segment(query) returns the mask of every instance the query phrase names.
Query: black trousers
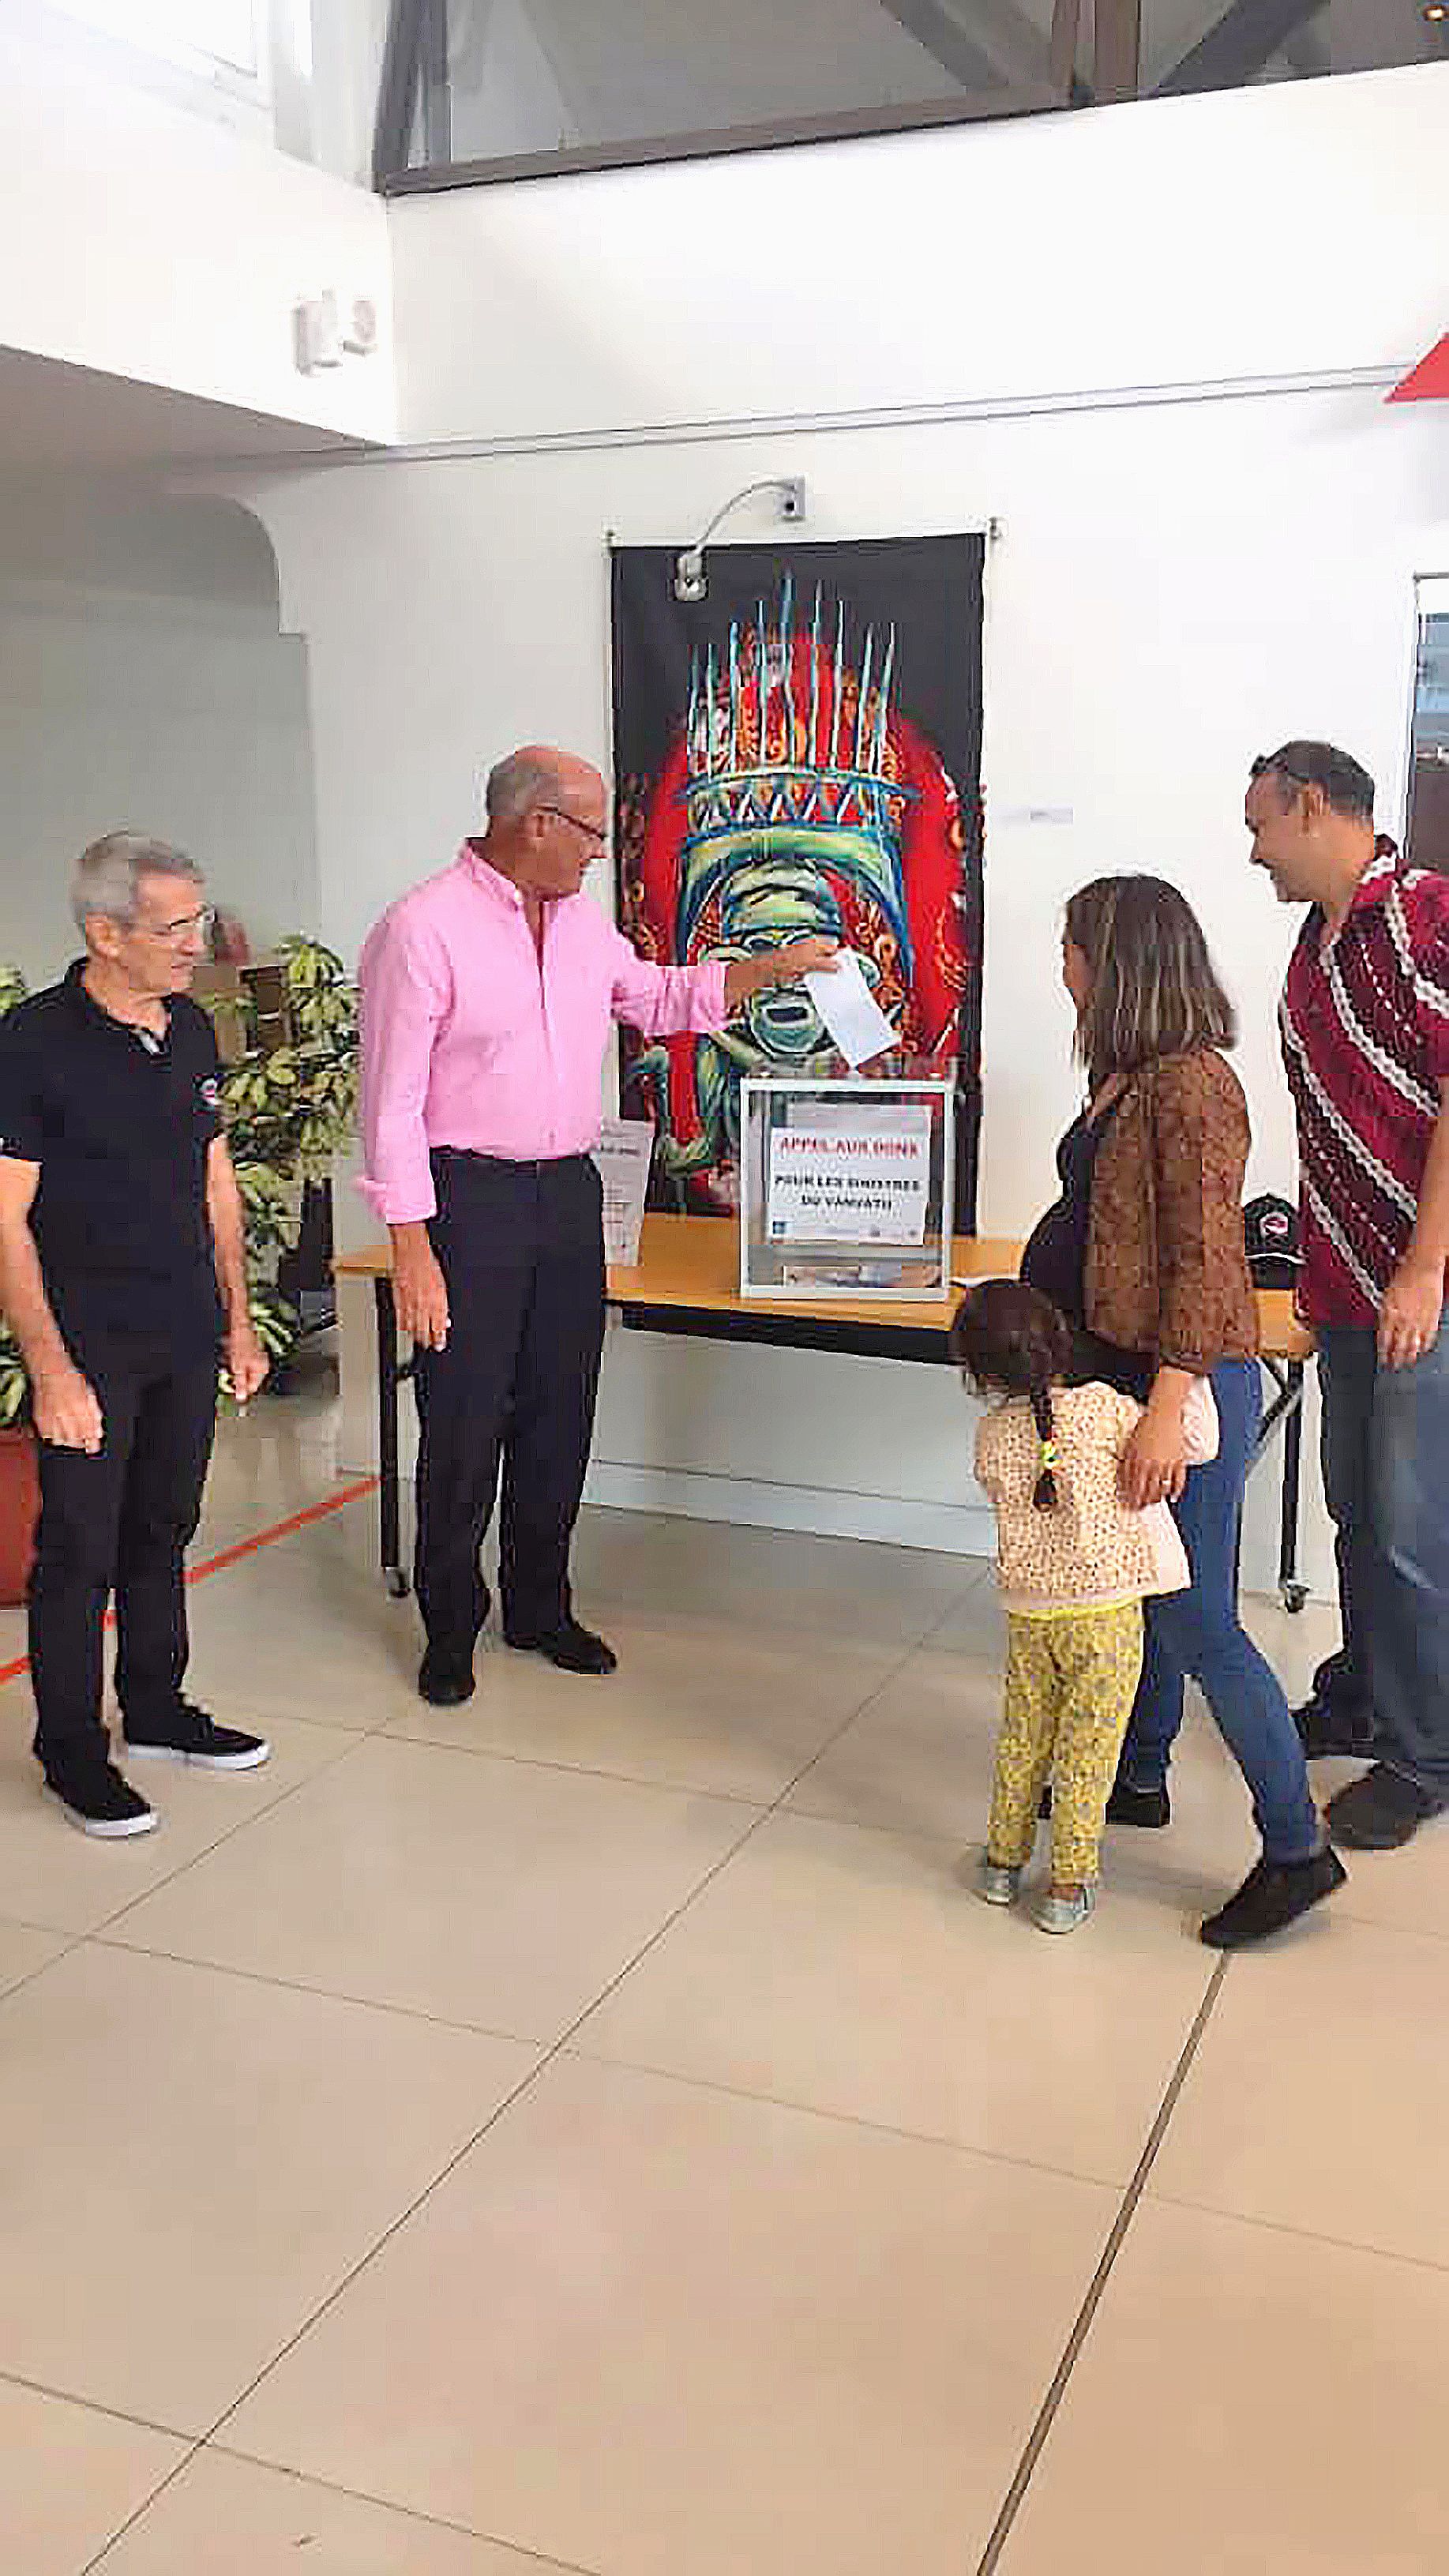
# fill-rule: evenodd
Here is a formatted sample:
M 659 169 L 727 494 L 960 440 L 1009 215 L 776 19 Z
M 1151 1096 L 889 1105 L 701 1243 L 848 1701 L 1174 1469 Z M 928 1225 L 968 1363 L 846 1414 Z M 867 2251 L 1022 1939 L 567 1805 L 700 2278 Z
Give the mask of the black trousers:
M 431 1157 L 439 1210 L 428 1229 L 448 1286 L 450 1327 L 444 1350 L 416 1352 L 415 1386 L 421 1434 L 417 1474 L 416 1592 L 430 1646 L 441 1657 L 467 1664 L 490 1606 L 479 1557 L 502 1475 L 500 1586 L 506 1632 L 531 1637 L 551 1632 L 571 1611 L 567 1560 L 589 1457 L 604 1327 L 602 1195 L 598 1172 L 589 1157 L 515 1164 L 441 1148 Z
M 97 1455 L 39 1444 L 40 1516 L 28 1599 L 29 1653 L 37 1711 L 36 1754 L 52 1774 L 103 1751 L 103 1628 L 108 1599 L 114 1594 L 117 1621 L 116 1692 L 123 1714 L 140 1725 L 163 1720 L 177 1707 L 189 1652 L 182 1561 L 197 1524 L 214 1435 L 217 1392 L 217 1357 L 178 1360 L 164 1347 L 138 1343 L 130 1350 L 74 1351 L 101 1404 L 105 1437 Z

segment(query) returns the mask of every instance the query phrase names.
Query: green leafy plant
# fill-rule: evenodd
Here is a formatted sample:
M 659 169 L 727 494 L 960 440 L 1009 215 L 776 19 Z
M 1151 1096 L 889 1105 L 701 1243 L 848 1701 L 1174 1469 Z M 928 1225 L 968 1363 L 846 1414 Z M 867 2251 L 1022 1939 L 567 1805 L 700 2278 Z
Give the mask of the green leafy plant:
M 23 1359 L 8 1326 L 0 1325 L 0 1429 L 13 1429 L 28 1420 L 29 1398 L 29 1380 Z
M 298 1311 L 277 1286 L 279 1266 L 299 1240 L 304 1185 L 327 1178 L 334 1157 L 348 1143 L 355 1123 L 358 1079 L 357 992 L 335 952 L 314 941 L 292 936 L 276 952 L 284 974 L 290 1035 L 287 1043 L 267 1053 L 257 1043 L 255 1010 L 245 995 L 241 1007 L 247 1052 L 224 1072 L 220 1086 L 229 1147 L 243 1204 L 248 1287 L 255 1330 L 273 1365 L 286 1360 L 301 1332 Z M 7 1325 L 0 1321 L 0 1429 L 29 1419 L 29 1382 L 22 1355 Z M 0 1017 L 26 996 L 27 983 L 15 967 L 0 964 Z
M 299 1336 L 301 1318 L 277 1285 L 281 1262 L 299 1240 L 304 1185 L 324 1180 L 355 1125 L 358 1081 L 357 992 L 335 952 L 317 942 L 293 936 L 281 942 L 276 955 L 283 970 L 290 1035 L 287 1042 L 266 1052 L 257 1043 L 255 1010 L 248 999 L 242 1004 L 247 1052 L 223 1074 L 221 1090 L 229 1147 L 243 1200 L 249 1293 L 257 1336 L 274 1363 L 286 1360 Z

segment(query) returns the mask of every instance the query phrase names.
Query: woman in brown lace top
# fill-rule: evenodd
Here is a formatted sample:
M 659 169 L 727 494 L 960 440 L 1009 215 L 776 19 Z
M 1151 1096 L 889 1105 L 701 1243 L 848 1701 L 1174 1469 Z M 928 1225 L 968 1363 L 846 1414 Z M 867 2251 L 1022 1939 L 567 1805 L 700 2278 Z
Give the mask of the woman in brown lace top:
M 1122 1498 L 1137 1509 L 1166 1498 L 1174 1509 L 1192 1577 L 1191 1590 L 1149 1604 L 1144 1669 L 1108 1819 L 1144 1827 L 1168 1823 L 1167 1767 L 1182 1714 L 1185 1677 L 1196 1678 L 1251 1790 L 1264 1856 L 1238 1894 L 1201 1928 L 1211 1946 L 1236 1947 L 1281 1927 L 1342 1881 L 1309 1789 L 1302 1749 L 1281 1687 L 1237 1619 L 1237 1557 L 1243 1493 L 1260 1414 L 1256 1304 L 1247 1266 L 1240 1201 L 1250 1137 L 1245 1096 L 1222 1051 L 1234 1042 L 1235 1020 L 1193 911 L 1174 887 L 1150 876 L 1097 879 L 1072 897 L 1065 915 L 1062 977 L 1074 1005 L 1089 1099 L 1057 1153 L 1061 1195 L 1027 1242 L 1021 1274 L 1084 1329 L 1090 1371 L 1141 1399 L 1145 1411 L 1122 1455 Z M 1221 1426 L 1217 1459 L 1190 1468 L 1181 1415 L 1186 1391 L 1197 1374 L 1209 1376 Z

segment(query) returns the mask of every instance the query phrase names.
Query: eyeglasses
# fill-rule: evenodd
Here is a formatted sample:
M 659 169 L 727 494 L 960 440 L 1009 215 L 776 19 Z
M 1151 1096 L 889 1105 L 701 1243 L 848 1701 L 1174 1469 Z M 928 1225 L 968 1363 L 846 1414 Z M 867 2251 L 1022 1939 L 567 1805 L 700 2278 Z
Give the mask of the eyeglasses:
M 551 815 L 568 823 L 584 834 L 601 849 L 606 845 L 608 835 L 606 830 L 592 825 L 566 809 L 550 804 L 540 804 L 531 810 Z
M 167 946 L 181 948 L 197 935 L 205 942 L 209 942 L 216 918 L 214 907 L 206 906 L 193 913 L 163 924 L 152 924 L 134 921 L 127 925 L 134 933 L 153 939 Z

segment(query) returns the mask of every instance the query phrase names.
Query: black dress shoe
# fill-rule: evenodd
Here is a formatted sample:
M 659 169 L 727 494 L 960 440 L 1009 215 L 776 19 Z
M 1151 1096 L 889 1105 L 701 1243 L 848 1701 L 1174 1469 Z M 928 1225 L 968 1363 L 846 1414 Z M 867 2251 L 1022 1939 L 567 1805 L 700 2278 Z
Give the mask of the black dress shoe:
M 1170 1824 L 1171 1813 L 1169 1794 L 1165 1783 L 1146 1787 L 1136 1787 L 1119 1780 L 1114 1785 L 1107 1804 L 1106 1817 L 1108 1822 L 1144 1829 L 1158 1829 Z
M 505 1628 L 505 1642 L 514 1650 L 539 1652 L 562 1670 L 574 1673 L 601 1676 L 613 1673 L 617 1667 L 617 1657 L 603 1638 L 569 1617 L 551 1631 L 539 1633 L 514 1632 Z
M 460 1705 L 473 1696 L 476 1685 L 471 1660 L 465 1663 L 435 1652 L 430 1646 L 424 1654 L 419 1670 L 417 1686 L 420 1697 L 433 1706 L 444 1707 Z
M 1327 1845 L 1313 1857 L 1293 1864 L 1276 1864 L 1263 1857 L 1235 1896 L 1200 1926 L 1200 1938 L 1207 1946 L 1229 1951 L 1255 1943 L 1282 1929 L 1344 1884 L 1347 1875 L 1332 1848 Z
M 1381 1763 L 1375 1763 L 1366 1773 L 1337 1793 L 1325 1811 L 1332 1836 L 1352 1849 L 1387 1850 L 1405 1845 L 1423 1823 L 1443 1811 L 1443 1802 Z

